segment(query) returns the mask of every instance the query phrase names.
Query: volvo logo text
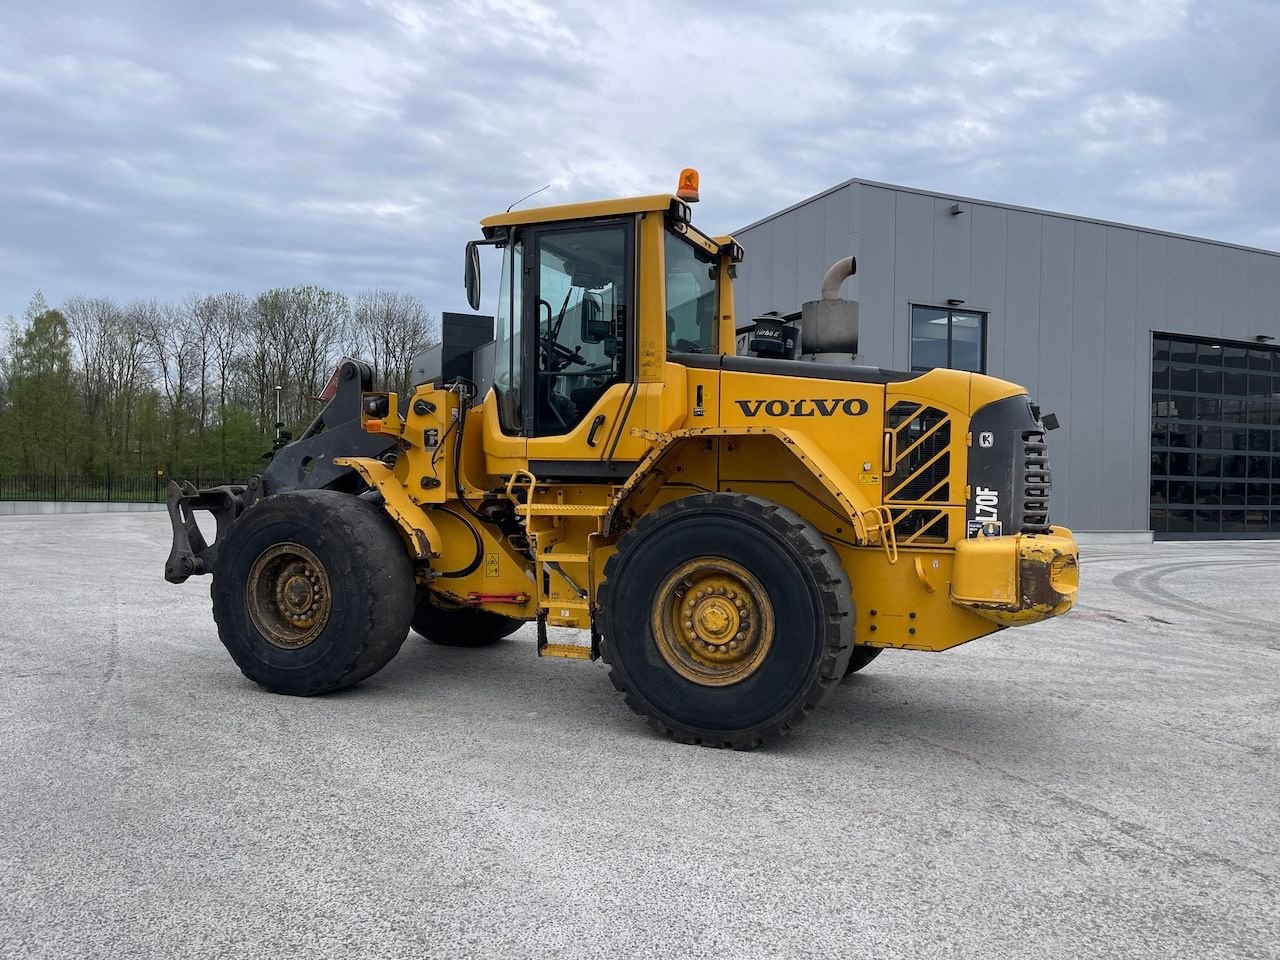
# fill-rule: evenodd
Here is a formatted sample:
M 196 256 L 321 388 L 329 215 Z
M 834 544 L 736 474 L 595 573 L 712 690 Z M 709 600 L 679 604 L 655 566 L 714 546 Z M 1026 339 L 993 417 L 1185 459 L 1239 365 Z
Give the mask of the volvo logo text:
M 759 400 L 739 400 L 735 401 L 746 417 L 753 418 L 763 413 L 766 417 L 833 417 L 837 412 L 845 416 L 861 416 L 867 413 L 869 408 L 867 401 L 857 398 L 835 399 Z

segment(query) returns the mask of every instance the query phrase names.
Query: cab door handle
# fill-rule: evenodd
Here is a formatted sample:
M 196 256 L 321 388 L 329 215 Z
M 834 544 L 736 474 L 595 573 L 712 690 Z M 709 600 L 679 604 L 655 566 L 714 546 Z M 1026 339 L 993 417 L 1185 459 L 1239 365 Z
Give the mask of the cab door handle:
M 595 416 L 587 437 L 586 442 L 589 447 L 595 447 L 597 433 L 604 424 L 607 418 L 602 414 Z

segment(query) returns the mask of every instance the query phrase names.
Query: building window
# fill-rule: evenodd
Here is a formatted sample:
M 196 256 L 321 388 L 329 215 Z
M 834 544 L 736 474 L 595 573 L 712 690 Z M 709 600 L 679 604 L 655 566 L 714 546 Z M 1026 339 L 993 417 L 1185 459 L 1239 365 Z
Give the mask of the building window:
M 936 368 L 947 368 L 985 373 L 985 342 L 987 313 L 969 310 L 911 305 L 911 370 L 924 371 Z

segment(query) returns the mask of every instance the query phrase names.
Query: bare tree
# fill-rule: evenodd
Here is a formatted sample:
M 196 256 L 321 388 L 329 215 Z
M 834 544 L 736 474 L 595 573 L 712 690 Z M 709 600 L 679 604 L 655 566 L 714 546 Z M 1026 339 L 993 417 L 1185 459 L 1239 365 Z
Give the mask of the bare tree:
M 80 362 L 85 412 L 93 419 L 101 419 L 107 404 L 108 394 L 109 341 L 121 319 L 121 311 L 114 301 L 104 298 L 91 298 L 77 295 L 70 298 L 62 305 L 62 311 L 67 319 L 72 341 Z
M 184 310 L 192 333 L 196 365 L 194 406 L 196 418 L 196 469 L 198 478 L 203 479 L 205 466 L 206 431 L 208 423 L 211 368 L 215 361 L 216 353 L 214 339 L 216 334 L 218 305 L 216 297 L 191 294 L 184 303 Z
M 239 292 L 228 292 L 207 298 L 211 303 L 211 324 L 210 335 L 218 382 L 220 464 L 222 476 L 227 476 L 229 472 L 227 445 L 227 425 L 230 388 L 238 358 L 243 354 L 242 341 L 248 329 L 252 312 L 252 304 L 246 296 Z
M 78 361 L 83 407 L 93 447 L 88 458 L 90 468 L 105 452 L 105 459 L 123 458 L 129 449 L 138 398 L 152 385 L 147 366 L 147 351 L 142 330 L 136 316 L 122 309 L 111 299 L 73 296 L 64 303 L 62 310 L 67 319 L 72 344 Z
M 274 289 L 261 294 L 255 302 L 256 319 L 251 357 L 251 372 L 259 397 L 259 404 L 265 422 L 275 385 L 283 386 L 284 421 L 298 424 L 311 418 L 314 412 L 314 398 L 337 359 L 350 314 L 347 298 L 340 293 L 313 286 L 303 286 L 287 289 Z
M 349 342 L 355 355 L 366 357 L 373 366 L 375 381 L 403 395 L 409 389 L 413 357 L 438 337 L 432 316 L 418 299 L 410 295 L 374 288 L 362 292 L 355 298 Z
M 167 416 L 167 433 L 168 461 L 177 459 L 188 429 L 190 399 L 195 390 L 195 370 L 199 367 L 197 333 L 190 314 L 172 304 L 153 300 L 133 301 L 125 311 L 142 332 L 164 398 Z
M 307 423 L 317 411 L 314 397 L 344 352 L 370 361 L 380 383 L 403 394 L 409 388 L 413 356 L 439 337 L 436 321 L 415 297 L 383 289 L 368 289 L 351 301 L 341 293 L 316 286 L 272 289 L 252 298 L 236 292 L 188 296 L 178 304 L 143 298 L 124 305 L 105 297 L 72 296 L 57 311 L 35 310 L 65 316 L 69 348 L 72 403 L 64 406 L 63 418 L 76 427 L 66 430 L 68 461 L 93 471 L 140 467 L 149 459 L 202 480 L 206 471 L 240 476 L 253 466 L 275 419 L 276 387 L 280 386 L 283 421 L 293 426 Z M 0 356 L 0 463 L 18 462 L 9 439 L 15 431 L 13 358 Z M 28 316 L 7 339 L 11 349 L 32 323 Z

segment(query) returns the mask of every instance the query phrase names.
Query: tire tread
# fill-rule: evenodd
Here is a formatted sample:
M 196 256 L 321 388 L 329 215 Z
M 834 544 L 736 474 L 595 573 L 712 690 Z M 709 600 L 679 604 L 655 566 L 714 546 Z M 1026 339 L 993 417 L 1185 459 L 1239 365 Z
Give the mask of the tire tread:
M 784 737 L 816 709 L 843 677 L 852 651 L 852 635 L 855 612 L 848 577 L 837 557 L 810 522 L 789 509 L 766 499 L 746 494 L 720 493 L 695 495 L 676 500 L 644 516 L 619 540 L 617 551 L 607 560 L 598 596 L 601 610 L 610 610 L 611 588 L 625 552 L 662 524 L 669 523 L 686 514 L 704 513 L 709 509 L 748 515 L 778 533 L 806 565 L 820 593 L 822 604 L 820 620 L 824 638 L 824 652 L 814 679 L 793 710 L 743 731 L 730 738 L 717 737 L 713 739 L 655 716 L 653 707 L 625 682 L 611 654 L 607 631 L 602 642 L 602 658 L 610 665 L 609 677 L 616 690 L 623 694 L 624 702 L 655 731 L 678 742 L 742 750 L 749 750 Z
M 319 695 L 351 686 L 373 675 L 394 658 L 408 634 L 408 622 L 413 596 L 412 570 L 403 544 L 380 508 L 351 494 L 322 489 L 293 491 L 260 500 L 248 509 L 227 534 L 226 545 L 219 550 L 218 560 L 233 553 L 240 540 L 250 535 L 253 529 L 245 520 L 264 521 L 264 511 L 278 512 L 289 509 L 288 500 L 309 501 L 307 509 L 322 514 L 328 530 L 341 529 L 349 543 L 354 569 L 387 575 L 388 589 L 378 603 L 372 604 L 359 646 L 341 676 L 329 682 L 301 687 L 274 682 L 251 670 L 224 636 L 223 641 L 244 675 L 271 692 L 305 696 Z M 218 633 L 235 628 L 220 621 L 218 595 L 221 570 L 216 568 L 210 590 Z

